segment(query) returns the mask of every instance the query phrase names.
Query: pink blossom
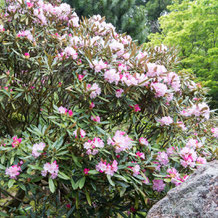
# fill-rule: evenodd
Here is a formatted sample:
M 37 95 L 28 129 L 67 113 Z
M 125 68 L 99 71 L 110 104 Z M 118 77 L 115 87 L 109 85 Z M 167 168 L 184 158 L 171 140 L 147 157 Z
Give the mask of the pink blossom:
M 39 157 L 42 153 L 42 152 L 45 147 L 45 143 L 41 142 L 38 144 L 34 144 L 32 148 L 32 154 L 35 158 Z
M 194 116 L 198 117 L 201 116 L 208 120 L 210 116 L 210 111 L 208 105 L 205 103 L 201 103 L 194 105 L 190 108 L 189 108 L 186 110 L 181 111 L 180 114 L 187 117 L 190 116 L 194 115 Z
M 193 149 L 199 148 L 203 146 L 201 142 L 197 142 L 199 141 L 195 139 L 188 139 L 190 140 L 186 143 L 186 147 L 191 148 L 195 148 Z
M 170 147 L 168 148 L 167 149 L 167 155 L 170 156 L 175 153 L 175 148 L 174 147 Z
M 167 173 L 168 173 L 170 174 L 166 176 L 170 178 L 171 178 L 171 182 L 177 186 L 181 184 L 180 177 L 180 173 L 179 175 L 178 171 L 174 168 L 169 169 L 171 168 L 167 169 Z
M 213 133 L 213 137 L 218 138 L 218 128 L 216 127 L 217 128 L 212 128 L 211 131 Z
M 64 54 L 65 53 L 67 57 L 70 56 L 75 60 L 78 58 L 78 54 L 73 48 L 68 46 L 68 48 L 67 46 L 64 50 Z
M 113 176 L 115 171 L 116 173 L 118 169 L 118 164 L 116 160 L 115 159 L 111 165 L 108 163 L 107 165 L 106 160 L 104 163 L 103 161 L 99 162 L 96 166 L 96 170 L 102 173 L 104 173 L 108 175 Z
M 98 123 L 100 122 L 100 117 L 98 116 L 93 117 L 95 116 L 91 116 L 91 120 L 95 122 L 99 122 Z
M 148 142 L 146 138 L 141 137 L 139 140 L 139 143 L 142 145 L 148 146 L 149 143 Z
M 184 131 L 188 130 L 187 129 L 187 127 L 185 127 L 184 123 L 182 121 L 177 121 L 177 123 L 178 127 L 179 127 Z
M 120 89 L 116 90 L 116 97 L 119 98 L 123 95 L 121 94 L 125 91 L 123 89 Z
M 164 152 L 158 152 L 157 160 L 163 165 L 167 165 L 169 162 L 168 156 L 166 152 L 162 151 Z
M 90 170 L 91 169 L 85 168 L 83 171 L 86 176 Z
M 92 140 L 88 140 L 88 142 L 85 142 L 83 146 L 87 151 L 85 152 L 89 155 L 96 155 L 98 152 L 98 148 L 103 148 L 104 146 L 104 142 L 99 138 L 96 137 Z
M 4 26 L 2 25 L 0 25 L 0 32 L 4 32 L 5 30 Z
M 141 109 L 137 103 L 136 105 L 132 106 L 129 107 L 134 108 L 134 112 L 138 112 L 142 110 Z
M 87 91 L 88 91 L 92 92 L 90 94 L 90 98 L 95 98 L 99 95 L 101 94 L 101 89 L 98 84 L 94 83 L 93 85 L 88 84 L 87 87 Z
M 29 58 L 30 56 L 30 54 L 28 53 L 26 53 L 24 54 L 26 58 Z
M 71 19 L 69 21 L 69 25 L 72 25 L 74 27 L 79 27 L 79 18 L 75 12 L 74 12 Z
M 133 172 L 133 176 L 137 176 L 139 174 L 140 170 L 140 166 L 138 164 L 136 165 L 132 168 Z
M 66 108 L 62 106 L 61 105 L 58 109 L 59 113 L 62 114 L 66 114 L 67 112 L 67 108 Z
M 127 150 L 132 148 L 132 140 L 125 132 L 117 130 L 113 138 L 112 137 L 113 146 L 115 147 L 115 151 L 116 153 L 120 153 L 122 151 Z
M 79 81 L 83 81 L 82 80 L 84 76 L 85 75 L 79 74 L 78 77 Z
M 197 155 L 195 151 L 193 150 L 195 149 L 191 149 L 187 147 L 185 147 L 180 151 L 180 155 L 183 159 L 184 160 L 180 160 L 181 165 L 186 168 L 186 167 L 191 166 L 189 167 L 193 167 L 195 166 L 195 162 L 197 158 Z
M 207 163 L 206 159 L 202 157 L 198 157 L 196 161 L 196 164 L 206 164 Z
M 15 136 L 11 139 L 13 140 L 12 145 L 12 147 L 18 147 L 19 145 L 22 141 L 22 139 L 17 137 L 18 136 Z
M 89 106 L 90 109 L 92 109 L 96 106 L 95 105 L 92 101 Z
M 127 60 L 130 58 L 130 54 L 129 53 L 125 53 L 124 55 L 123 53 L 123 57 L 126 61 Z
M 32 34 L 31 34 L 30 30 L 26 30 L 24 31 L 20 31 L 17 33 L 17 37 L 20 38 L 20 37 L 24 37 L 33 42 L 34 41 L 35 41 Z
M 157 97 L 161 97 L 165 95 L 167 91 L 167 86 L 165 84 L 161 83 L 152 83 L 151 86 L 155 91 L 155 96 Z
M 166 99 L 167 101 L 166 105 L 167 104 L 168 105 L 171 100 L 172 102 L 174 94 L 172 93 L 167 93 Z
M 179 76 L 175 73 L 174 72 L 170 72 L 170 74 L 169 72 L 165 78 L 165 82 L 172 87 L 175 92 L 176 90 L 176 92 L 180 90 L 181 84 L 180 85 L 180 80 Z
M 102 71 L 102 70 L 107 68 L 107 64 L 105 64 L 102 60 L 102 58 L 100 61 L 96 60 L 92 61 L 93 64 L 90 64 L 90 67 L 96 70 L 95 71 L 95 72 L 99 72 Z
M 81 138 L 85 137 L 86 133 L 83 129 L 80 129 L 80 136 Z M 75 137 L 76 139 L 77 137 L 77 131 L 79 130 L 75 130 L 73 133 L 73 134 Z
M 155 169 L 156 171 L 160 171 L 161 166 L 159 162 L 154 161 L 153 164 L 155 164 Z
M 10 179 L 16 179 L 17 177 L 20 173 L 22 171 L 20 166 L 16 165 L 12 165 L 12 166 L 6 169 L 5 174 L 8 175 L 9 175 Z
M 137 153 L 136 151 L 136 155 L 142 159 L 145 159 L 145 157 L 144 153 L 138 151 Z
M 156 120 L 161 123 L 161 126 L 166 125 L 168 126 L 173 123 L 173 119 L 169 116 L 164 117 L 160 118 L 162 119 Z
M 71 207 L 71 205 L 70 204 L 66 204 L 66 206 L 69 210 Z
M 69 110 L 68 113 L 71 118 L 73 115 L 73 114 L 72 110 Z
M 107 70 L 104 74 L 104 79 L 110 83 L 114 83 L 113 82 L 117 85 L 120 80 L 120 76 L 118 72 L 114 69 L 109 69 L 111 70 Z
M 153 180 L 153 190 L 155 190 L 159 192 L 163 191 L 165 187 L 165 185 L 163 181 L 164 180 Z
M 118 66 L 118 70 L 119 72 L 123 71 L 127 71 L 127 66 L 124 64 L 119 64 Z
M 27 5 L 29 9 L 33 7 L 34 5 L 34 4 L 30 2 L 26 2 Z
M 124 52 L 124 45 L 123 44 L 118 42 L 119 41 L 113 40 L 109 45 L 109 46 L 112 51 L 112 52 L 116 52 L 118 56 L 122 55 Z
M 51 163 L 48 163 L 44 164 L 43 170 L 44 169 L 41 173 L 43 177 L 44 175 L 44 178 L 47 174 L 48 173 L 52 174 L 51 175 L 51 178 L 54 179 L 57 177 L 59 169 L 58 164 L 57 166 L 56 161 L 54 161 L 54 162 L 50 164 Z
M 154 63 L 147 63 L 147 66 L 148 70 L 146 74 L 148 77 L 152 77 L 159 76 L 162 74 L 167 72 L 167 69 L 162 65 L 158 65 Z

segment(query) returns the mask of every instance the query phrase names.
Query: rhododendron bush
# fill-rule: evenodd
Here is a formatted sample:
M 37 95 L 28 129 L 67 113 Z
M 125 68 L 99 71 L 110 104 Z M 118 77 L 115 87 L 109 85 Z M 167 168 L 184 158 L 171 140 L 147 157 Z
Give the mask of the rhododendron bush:
M 127 217 L 132 213 L 144 217 L 149 208 L 171 188 L 184 182 L 192 171 L 213 158 L 214 147 L 218 131 L 211 119 L 213 115 L 206 103 L 204 87 L 193 82 L 190 75 L 185 72 L 175 72 L 177 59 L 173 50 L 162 47 L 143 50 L 127 35 L 117 34 L 115 28 L 98 15 L 80 20 L 68 5 L 57 1 L 27 0 L 8 0 L 1 16 L 2 23 L 0 27 L 0 125 L 1 132 L 0 145 L 0 192 L 5 201 L 1 206 L 2 214 L 23 214 L 37 217 L 52 216 L 75 217 L 79 216 L 90 217 L 113 217 L 120 216 Z

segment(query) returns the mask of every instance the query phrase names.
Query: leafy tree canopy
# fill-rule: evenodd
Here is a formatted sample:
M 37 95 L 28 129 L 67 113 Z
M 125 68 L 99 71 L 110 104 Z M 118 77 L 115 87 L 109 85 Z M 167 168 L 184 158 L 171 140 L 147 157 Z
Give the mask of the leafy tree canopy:
M 218 24 L 218 14 L 217 16 L 218 2 L 215 0 L 210 0 L 190 1 L 186 0 L 181 3 L 177 1 L 172 5 L 168 7 L 170 11 L 170 13 L 164 16 L 159 19 L 162 31 L 162 33 L 151 34 L 149 38 L 152 44 L 158 45 L 162 43 L 168 45 L 176 45 L 180 50 L 180 56 L 182 59 L 180 68 L 185 68 L 196 74 L 198 78 L 198 81 L 203 81 L 203 84 L 210 88 L 209 94 L 213 100 L 211 104 L 214 108 L 218 106 L 218 97 L 216 93 L 218 92 L 218 76 L 217 69 L 218 48 L 217 44 Z

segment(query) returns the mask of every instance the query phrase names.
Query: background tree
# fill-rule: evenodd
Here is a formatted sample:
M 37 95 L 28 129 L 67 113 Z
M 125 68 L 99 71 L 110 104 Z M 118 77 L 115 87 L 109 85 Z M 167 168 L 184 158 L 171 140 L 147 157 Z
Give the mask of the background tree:
M 106 17 L 106 21 L 112 23 L 116 27 L 116 31 L 122 32 L 126 32 L 132 36 L 135 39 L 139 40 L 139 42 L 144 42 L 148 35 L 149 30 L 147 24 L 146 9 L 143 1 L 139 1 L 144 4 L 140 4 L 134 0 L 124 0 L 126 1 L 120 0 L 65 0 L 65 2 L 69 3 L 75 10 L 79 17 L 84 16 L 88 17 L 95 14 L 99 14 Z
M 217 16 L 218 1 L 213 0 L 190 1 L 186 0 L 181 3 L 177 2 L 170 6 L 169 7 L 170 13 L 165 16 L 163 16 L 159 19 L 162 31 L 162 33 L 151 34 L 149 37 L 152 44 L 158 45 L 162 43 L 168 45 L 177 45 L 180 50 L 180 57 L 182 57 L 180 68 L 184 68 L 189 70 L 197 75 L 198 81 L 202 81 L 202 83 L 210 88 L 209 94 L 212 98 L 211 106 L 217 109 L 218 103 L 218 98 L 217 94 L 218 90 L 218 74 L 217 69 L 218 48 L 217 44 L 218 24 L 218 14 Z
M 160 16 L 170 11 L 167 8 L 167 6 L 172 4 L 173 1 L 171 0 L 148 0 L 146 1 L 147 19 L 148 19 L 150 32 L 154 33 L 156 32 L 160 32 L 159 24 L 158 19 Z

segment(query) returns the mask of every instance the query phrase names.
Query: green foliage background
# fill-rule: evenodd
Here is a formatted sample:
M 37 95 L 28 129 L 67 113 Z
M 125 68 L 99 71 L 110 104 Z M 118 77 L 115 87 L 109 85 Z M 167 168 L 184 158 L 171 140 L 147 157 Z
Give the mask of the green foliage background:
M 151 34 L 149 38 L 152 44 L 157 45 L 161 44 L 177 46 L 180 51 L 180 56 L 182 59 L 180 67 L 182 69 L 187 69 L 191 72 L 197 75 L 198 81 L 202 81 L 204 85 L 210 88 L 209 94 L 212 98 L 211 106 L 214 108 L 218 108 L 218 68 L 217 64 L 218 56 L 218 47 L 217 43 L 218 39 L 218 1 L 214 0 L 203 0 L 193 1 L 185 0 L 180 3 L 177 0 L 173 5 L 169 6 L 170 13 L 159 18 L 162 31 L 162 33 Z

